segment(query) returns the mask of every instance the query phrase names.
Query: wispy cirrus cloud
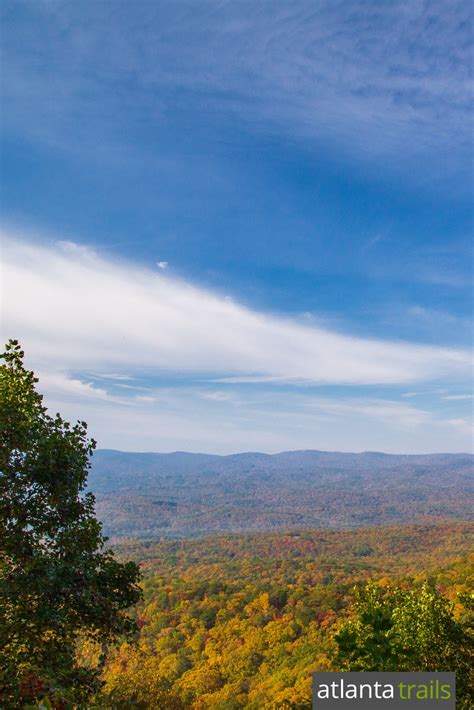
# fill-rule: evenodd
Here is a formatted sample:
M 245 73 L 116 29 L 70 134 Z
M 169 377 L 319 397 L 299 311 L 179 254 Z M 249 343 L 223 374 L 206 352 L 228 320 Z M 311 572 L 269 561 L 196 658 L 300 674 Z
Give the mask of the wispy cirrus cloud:
M 223 294 L 203 289 L 150 267 L 144 268 L 129 262 L 113 261 L 72 242 L 35 243 L 11 232 L 2 239 L 2 336 L 19 338 L 27 353 L 27 364 L 37 372 L 49 407 L 72 419 L 85 419 L 102 446 L 142 450 L 194 449 L 225 453 L 250 448 L 276 451 L 287 448 L 374 449 L 392 451 L 469 450 L 470 422 L 450 409 L 447 415 L 435 411 L 424 401 L 423 407 L 394 399 L 393 394 L 384 398 L 363 394 L 370 387 L 396 388 L 405 383 L 447 380 L 461 384 L 468 379 L 472 362 L 470 354 L 463 350 L 355 337 L 297 319 L 249 309 Z M 314 388 L 343 387 L 345 394 L 316 394 Z
M 415 382 L 445 377 L 462 377 L 468 373 L 472 362 L 469 353 L 463 350 L 353 337 L 292 319 L 252 310 L 224 296 L 132 264 L 110 261 L 87 249 L 69 243 L 46 247 L 5 238 L 3 253 L 3 286 L 5 297 L 3 312 L 3 333 L 21 338 L 38 363 L 65 370 L 137 373 L 184 372 L 201 376 L 289 382 L 365 385 Z
M 305 136 L 332 143 L 337 149 L 378 161 L 393 158 L 384 168 L 389 171 L 398 165 L 400 153 L 415 167 L 414 158 L 445 152 L 445 164 L 464 162 L 463 153 L 470 144 L 470 5 L 465 0 L 422 2 L 365 3 L 298 0 L 289 4 L 242 2 L 236 3 L 206 2 L 152 3 L 141 0 L 134 3 L 37 3 L 34 9 L 35 25 L 19 26 L 27 41 L 13 45 L 14 31 L 5 38 L 6 63 L 4 69 L 6 120 L 37 136 L 72 150 L 79 144 L 68 137 L 72 126 L 83 150 L 103 151 L 109 141 L 116 141 L 112 156 L 125 151 L 130 162 L 134 130 L 129 131 L 128 147 L 119 141 L 125 116 L 129 127 L 149 122 L 160 126 L 169 111 L 193 108 L 208 118 L 216 110 L 252 123 L 252 130 L 282 133 L 290 137 Z M 5 20 L 14 28 L 13 13 L 5 11 Z M 123 85 L 131 86 L 125 102 Z M 81 115 L 88 117 L 83 126 L 76 118 Z
M 111 397 L 106 399 L 74 399 L 58 391 L 49 393 L 47 400 L 50 407 L 73 420 L 79 416 L 87 419 L 90 431 L 103 447 L 144 451 L 192 450 L 219 453 L 253 450 L 272 452 L 297 448 L 351 451 L 378 450 L 396 453 L 421 453 L 431 451 L 466 451 L 471 449 L 472 427 L 466 417 L 443 417 L 427 409 L 403 404 L 394 400 L 383 400 L 358 396 L 341 398 L 337 401 L 330 397 L 316 396 L 304 391 L 282 391 L 278 389 L 254 392 L 233 387 L 220 392 L 202 386 L 180 388 L 152 388 L 149 395 L 130 394 L 126 405 Z
M 443 396 L 442 399 L 452 401 L 468 401 L 474 399 L 474 394 L 470 393 L 469 394 L 465 394 L 447 395 Z

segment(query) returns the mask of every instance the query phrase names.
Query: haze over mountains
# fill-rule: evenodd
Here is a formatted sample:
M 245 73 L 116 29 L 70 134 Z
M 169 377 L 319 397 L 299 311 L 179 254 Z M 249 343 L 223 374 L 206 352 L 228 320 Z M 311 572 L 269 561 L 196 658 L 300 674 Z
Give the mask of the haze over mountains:
M 178 452 L 168 454 L 156 453 L 132 453 L 102 449 L 94 453 L 89 485 L 97 497 L 97 512 L 108 535 L 119 537 L 184 537 L 220 531 L 236 532 L 307 528 L 347 528 L 392 523 L 402 523 L 442 518 L 468 520 L 472 516 L 474 456 L 468 454 L 391 455 L 375 452 L 357 454 L 316 451 L 290 451 L 277 454 L 247 453 L 224 456 Z

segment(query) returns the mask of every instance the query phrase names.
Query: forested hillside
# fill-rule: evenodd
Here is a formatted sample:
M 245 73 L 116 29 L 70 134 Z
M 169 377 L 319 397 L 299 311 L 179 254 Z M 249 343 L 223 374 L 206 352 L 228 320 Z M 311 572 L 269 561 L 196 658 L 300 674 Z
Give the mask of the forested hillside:
M 468 613 L 461 600 L 472 587 L 473 558 L 468 555 L 473 546 L 474 528 L 464 523 L 444 523 L 437 525 L 380 528 L 351 531 L 303 531 L 278 534 L 219 536 L 202 540 L 126 543 L 118 547 L 119 554 L 141 560 L 146 598 L 136 611 L 141 632 L 138 646 L 125 643 L 111 655 L 106 672 L 105 700 L 116 708 L 213 709 L 219 710 L 296 708 L 310 710 L 310 677 L 311 671 L 339 669 L 337 632 L 354 614 L 354 584 L 373 580 L 382 598 L 396 598 L 395 586 L 413 592 L 415 602 L 423 593 L 437 610 L 443 597 L 454 604 L 454 616 L 465 623 Z M 429 580 L 430 587 L 422 588 L 423 580 Z
M 252 453 L 224 456 L 182 453 L 166 454 L 139 454 L 102 450 L 94 454 L 89 486 L 97 496 L 97 511 L 109 536 L 140 538 L 164 537 L 184 537 L 203 533 L 277 530 L 297 528 L 346 528 L 371 525 L 403 523 L 441 518 L 470 519 L 473 508 L 474 456 L 466 454 L 446 454 L 415 456 L 389 455 L 378 453 L 348 454 L 313 451 L 297 451 L 271 455 Z
M 448 619 L 452 603 L 454 617 L 467 625 L 468 613 L 463 595 L 472 590 L 472 556 L 474 528 L 468 521 L 472 514 L 473 456 L 465 455 L 393 456 L 375 453 L 345 454 L 310 451 L 288 452 L 272 456 L 252 453 L 225 457 L 200 454 L 137 454 L 101 450 L 94 456 L 90 487 L 97 493 L 97 510 L 119 556 L 139 562 L 143 576 L 144 600 L 135 611 L 141 634 L 137 645 L 125 643 L 111 653 L 106 670 L 103 701 L 107 707 L 123 710 L 129 707 L 189 710 L 311 710 L 310 678 L 313 670 L 340 670 L 345 664 L 337 633 L 357 615 L 355 586 L 373 582 L 381 605 L 397 606 L 405 593 L 413 618 L 424 612 L 415 605 L 422 602 L 432 612 L 430 645 L 453 646 L 435 630 L 443 612 Z M 394 668 L 430 669 L 427 650 L 422 648 L 414 627 L 396 633 L 408 636 L 410 648 L 404 649 Z M 380 670 L 379 660 L 367 659 L 365 668 Z M 442 668 L 451 670 L 458 661 L 444 658 Z M 466 665 L 465 643 L 456 639 L 453 647 L 460 647 Z M 460 627 L 451 634 L 458 639 L 464 634 Z M 402 665 L 408 657 L 414 665 Z

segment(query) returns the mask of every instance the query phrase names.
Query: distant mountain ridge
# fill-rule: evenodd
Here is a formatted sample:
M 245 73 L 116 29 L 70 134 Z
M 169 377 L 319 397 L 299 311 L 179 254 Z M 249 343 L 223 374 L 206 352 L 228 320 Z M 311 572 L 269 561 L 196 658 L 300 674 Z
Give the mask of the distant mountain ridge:
M 248 531 L 316 527 L 353 527 L 438 518 L 470 519 L 473 506 L 474 456 L 470 454 L 446 454 L 402 455 L 377 452 L 346 453 L 312 450 L 290 451 L 273 454 L 254 452 L 226 455 L 181 452 L 165 453 L 136 453 L 102 449 L 94 453 L 88 486 L 97 494 L 97 510 L 108 534 L 133 537 L 184 536 L 217 531 Z
M 251 452 L 223 455 L 179 451 L 168 453 L 148 452 L 144 453 L 126 452 L 110 449 L 99 449 L 94 453 L 90 478 L 91 487 L 98 491 L 140 488 L 167 474 L 173 473 L 184 474 L 196 474 L 213 473 L 221 475 L 232 472 L 247 473 L 253 470 L 257 473 L 280 472 L 304 473 L 321 469 L 366 471 L 369 467 L 372 471 L 375 462 L 378 468 L 399 470 L 404 467 L 419 471 L 427 466 L 438 469 L 445 469 L 451 467 L 458 471 L 468 468 L 472 472 L 474 465 L 474 455 L 466 453 L 414 454 L 390 454 L 379 452 L 348 453 L 313 450 L 286 451 L 274 454 Z

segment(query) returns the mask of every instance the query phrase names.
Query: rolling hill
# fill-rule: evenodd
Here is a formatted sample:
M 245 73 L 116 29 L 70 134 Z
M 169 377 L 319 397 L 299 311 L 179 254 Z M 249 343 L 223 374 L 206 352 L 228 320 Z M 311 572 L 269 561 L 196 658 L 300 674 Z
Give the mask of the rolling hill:
M 393 455 L 371 452 L 357 454 L 316 451 L 295 451 L 276 454 L 246 453 L 224 456 L 178 452 L 168 454 L 156 453 L 133 453 L 99 449 L 94 455 L 88 484 L 97 497 L 97 511 L 107 534 L 116 537 L 183 537 L 219 532 L 264 531 L 304 528 L 352 528 L 373 525 L 394 524 L 441 519 L 468 520 L 472 516 L 474 456 L 466 454 Z

